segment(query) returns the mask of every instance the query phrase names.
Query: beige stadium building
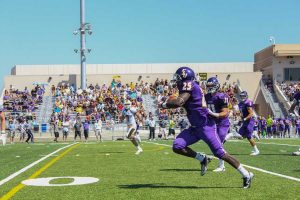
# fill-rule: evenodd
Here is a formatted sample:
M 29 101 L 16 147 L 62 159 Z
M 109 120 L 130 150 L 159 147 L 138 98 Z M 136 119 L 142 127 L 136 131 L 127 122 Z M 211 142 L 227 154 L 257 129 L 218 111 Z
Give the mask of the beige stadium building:
M 277 44 L 268 47 L 256 53 L 254 57 L 254 72 L 261 71 L 266 77 L 270 76 L 273 80 L 280 82 L 285 81 L 300 81 L 300 44 Z
M 250 92 L 250 96 L 254 98 L 254 92 L 258 85 L 261 78 L 261 72 L 253 72 L 253 62 L 245 62 L 241 63 L 172 63 L 150 64 L 88 64 L 86 68 L 87 70 L 87 84 L 110 84 L 113 78 L 117 77 L 124 83 L 137 82 L 141 81 L 154 83 L 157 78 L 162 79 L 171 79 L 178 67 L 183 66 L 191 67 L 196 73 L 207 73 L 207 77 L 218 75 L 220 82 L 224 82 L 230 73 L 229 82 L 239 82 L 242 88 Z M 76 85 L 78 88 L 80 85 L 80 65 L 15 65 L 11 71 L 11 75 L 5 77 L 5 88 L 13 87 L 23 89 L 25 85 L 31 88 L 34 82 L 49 83 L 49 85 L 57 85 L 64 82 Z M 257 84 L 247 84 L 253 81 Z
M 268 47 L 254 54 L 254 62 L 213 63 L 172 63 L 150 64 L 88 64 L 86 68 L 87 74 L 87 84 L 110 84 L 113 78 L 118 78 L 124 83 L 137 82 L 141 81 L 148 82 L 154 82 L 157 78 L 162 79 L 170 79 L 178 67 L 183 66 L 189 66 L 197 73 L 204 73 L 209 77 L 217 75 L 221 83 L 227 81 L 231 83 L 238 83 L 240 90 L 244 90 L 248 91 L 249 97 L 255 102 L 256 110 L 259 114 L 263 115 L 274 114 L 261 90 L 261 80 L 263 75 L 278 81 L 287 81 L 300 80 L 300 44 L 291 44 L 289 45 L 277 44 Z M 46 96 L 50 89 L 51 85 L 57 85 L 64 82 L 70 83 L 78 87 L 80 86 L 80 65 L 65 65 L 17 65 L 12 68 L 11 75 L 6 76 L 4 82 L 4 87 L 7 89 L 11 87 L 22 89 L 26 86 L 29 88 L 33 87 L 33 82 L 46 83 L 50 84 L 46 88 Z

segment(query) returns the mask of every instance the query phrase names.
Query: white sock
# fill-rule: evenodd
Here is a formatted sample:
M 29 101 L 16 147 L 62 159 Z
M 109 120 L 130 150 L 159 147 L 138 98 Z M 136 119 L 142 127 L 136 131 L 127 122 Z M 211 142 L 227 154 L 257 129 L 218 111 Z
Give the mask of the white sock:
M 139 135 L 137 135 L 135 136 L 138 142 L 141 143 L 141 139 Z
M 3 146 L 7 145 L 6 144 L 6 141 L 7 137 L 6 139 L 6 134 L 3 134 L 1 135 L 2 139 Z
M 196 154 L 195 159 L 199 160 L 201 162 L 204 160 L 205 156 L 205 154 L 200 154 L 202 153 L 197 152 L 197 156 Z
M 230 139 L 233 135 L 233 133 L 230 133 L 226 135 L 225 140 L 226 140 Z
M 237 170 L 242 176 L 243 177 L 249 177 L 249 173 L 241 164 L 237 169 Z
M 142 150 L 142 149 L 138 144 L 137 148 L 138 150 Z
M 258 152 L 259 151 L 256 145 L 253 147 L 255 152 Z
M 242 137 L 238 132 L 236 136 L 239 138 L 237 139 L 243 139 L 243 135 Z
M 224 160 L 220 159 L 219 160 L 219 168 L 225 168 L 224 164 Z

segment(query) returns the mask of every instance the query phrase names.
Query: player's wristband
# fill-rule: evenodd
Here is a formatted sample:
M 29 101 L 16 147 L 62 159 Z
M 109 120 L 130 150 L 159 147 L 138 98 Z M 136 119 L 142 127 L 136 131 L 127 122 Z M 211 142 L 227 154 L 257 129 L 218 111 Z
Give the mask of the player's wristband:
M 247 118 L 244 118 L 243 121 L 247 121 Z

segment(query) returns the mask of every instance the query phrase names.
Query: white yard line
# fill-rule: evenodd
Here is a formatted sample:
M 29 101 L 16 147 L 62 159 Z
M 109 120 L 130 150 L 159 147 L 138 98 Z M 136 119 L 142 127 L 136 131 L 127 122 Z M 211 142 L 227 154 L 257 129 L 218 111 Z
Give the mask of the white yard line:
M 257 171 L 263 172 L 264 173 L 269 174 L 280 177 L 287 179 L 292 180 L 299 182 L 300 182 L 300 179 L 298 178 L 293 177 L 277 173 L 269 171 L 259 168 L 243 164 L 242 165 L 248 168 L 253 169 Z M 171 145 L 163 144 L 152 142 L 146 142 L 144 143 L 148 143 L 152 144 L 165 146 L 172 147 Z M 270 143 L 265 143 L 268 144 Z
M 298 178 L 293 177 L 277 173 L 269 171 L 259 168 L 243 164 L 242 165 L 248 168 L 253 169 L 257 171 L 258 171 L 269 174 L 280 177 L 285 178 L 290 180 L 294 180 L 295 181 L 300 182 L 300 179 Z
M 12 174 L 6 178 L 0 181 L 0 186 L 11 180 L 17 176 L 31 168 L 41 162 L 53 155 L 64 149 L 65 149 L 75 144 L 76 144 L 78 143 L 73 143 L 71 144 L 58 149 L 55 151 L 36 161 L 27 166 L 16 172 Z
M 300 143 L 299 145 L 288 144 L 274 143 L 272 142 L 268 143 L 260 142 L 256 142 L 257 144 L 272 145 L 285 146 L 296 147 L 300 147 Z M 237 140 L 227 140 L 227 142 L 231 142 L 242 143 L 249 143 L 249 142 Z

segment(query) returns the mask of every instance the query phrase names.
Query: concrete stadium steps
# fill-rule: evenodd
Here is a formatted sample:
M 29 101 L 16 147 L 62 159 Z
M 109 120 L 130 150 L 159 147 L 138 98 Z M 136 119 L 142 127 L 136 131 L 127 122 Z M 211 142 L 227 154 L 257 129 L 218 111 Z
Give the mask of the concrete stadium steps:
M 277 118 L 281 118 L 287 116 L 288 112 L 287 111 L 284 107 L 283 105 L 278 99 L 275 93 L 272 93 L 266 88 L 264 83 L 262 79 L 260 83 L 260 88 L 264 97 L 266 101 L 270 106 L 274 117 Z
M 49 96 L 44 96 L 43 98 L 43 102 L 41 106 L 39 108 L 37 116 L 37 122 L 40 124 L 44 123 L 48 123 L 50 118 L 51 114 L 52 113 L 55 100 L 55 97 Z
M 143 104 L 145 109 L 148 115 L 150 111 L 153 115 L 154 113 L 154 119 L 157 120 L 158 108 L 156 100 L 157 99 L 149 94 L 144 94 L 143 96 L 142 94 Z

